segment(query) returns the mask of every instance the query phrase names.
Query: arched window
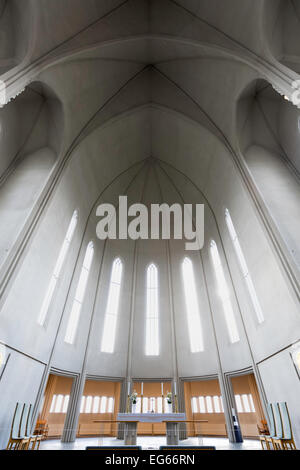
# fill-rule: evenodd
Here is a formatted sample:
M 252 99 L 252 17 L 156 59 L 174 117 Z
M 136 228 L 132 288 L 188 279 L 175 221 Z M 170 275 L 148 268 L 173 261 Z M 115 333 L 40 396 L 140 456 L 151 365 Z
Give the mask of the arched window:
M 185 258 L 182 264 L 182 270 L 184 287 L 186 307 L 190 342 L 191 352 L 199 352 L 204 350 L 203 339 L 203 335 L 199 311 L 196 287 L 195 282 L 194 272 L 192 262 L 189 258 Z
M 114 349 L 116 333 L 117 320 L 119 304 L 120 292 L 121 288 L 122 274 L 123 266 L 121 261 L 118 257 L 113 263 L 112 269 L 107 303 L 102 338 L 101 351 L 107 353 L 113 353 Z
M 152 263 L 147 270 L 147 284 L 146 291 L 147 289 L 146 302 L 146 347 L 145 352 L 147 356 L 159 356 L 159 332 L 158 317 L 159 313 L 158 308 L 158 272 L 157 267 Z
M 247 264 L 236 233 L 229 211 L 226 208 L 225 214 L 225 218 L 226 222 L 233 245 L 237 256 L 241 271 L 245 281 L 259 324 L 264 322 L 264 316 L 258 299 L 256 293 L 251 276 L 248 269 Z
M 210 247 L 213 264 L 218 285 L 219 293 L 222 300 L 223 307 L 230 340 L 233 343 L 237 342 L 240 340 L 238 331 L 231 303 L 230 296 L 223 269 L 217 246 L 215 242 L 216 241 L 212 241 Z
M 38 321 L 37 319 L 39 325 L 43 326 L 45 323 L 49 309 L 54 293 L 56 286 L 62 270 L 63 265 L 67 255 L 72 239 L 74 234 L 78 219 L 78 213 L 76 210 L 73 215 L 70 223 L 62 246 L 58 256 L 52 276 L 39 314 Z
M 94 252 L 94 247 L 93 242 L 90 242 L 87 247 L 82 267 L 81 272 L 76 291 L 67 327 L 65 338 L 65 343 L 73 344 L 76 334 L 80 315 L 81 309 L 85 294 L 89 273 L 93 258 Z

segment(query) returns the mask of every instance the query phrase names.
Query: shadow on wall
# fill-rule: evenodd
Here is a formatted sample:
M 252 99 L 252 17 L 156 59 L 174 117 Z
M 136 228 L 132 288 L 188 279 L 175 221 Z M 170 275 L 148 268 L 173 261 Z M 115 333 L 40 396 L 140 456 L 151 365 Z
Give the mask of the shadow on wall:
M 0 75 L 14 67 L 24 59 L 29 48 L 29 33 L 31 29 L 31 20 L 32 22 L 30 5 L 26 4 L 26 8 L 24 8 L 24 4 L 18 0 L 0 0 Z
M 257 187 L 262 196 L 271 216 L 281 235 L 296 265 L 300 268 L 300 250 L 298 241 L 300 230 L 300 207 L 299 203 L 300 197 L 300 157 L 299 153 L 300 141 L 300 110 L 277 93 L 267 81 L 257 80 L 249 85 L 240 97 L 237 109 L 237 132 L 240 148 Z
M 61 104 L 49 88 L 40 83 L 33 83 L 16 99 L 0 110 L 0 144 L 1 148 L 0 167 L 0 216 L 2 229 L 0 236 L 0 267 L 4 262 L 11 252 L 22 230 L 29 221 L 30 216 L 45 186 L 58 157 L 62 140 L 63 130 L 63 113 Z

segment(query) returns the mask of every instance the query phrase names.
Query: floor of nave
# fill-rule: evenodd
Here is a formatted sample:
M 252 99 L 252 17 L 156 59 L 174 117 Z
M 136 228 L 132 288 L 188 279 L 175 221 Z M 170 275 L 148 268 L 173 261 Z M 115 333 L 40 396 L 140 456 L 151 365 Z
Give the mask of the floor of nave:
M 59 440 L 49 440 L 41 443 L 40 450 L 84 450 L 88 446 L 120 446 L 124 445 L 124 441 L 108 437 L 106 438 L 79 438 L 73 443 L 63 443 Z M 191 438 L 179 442 L 181 446 L 197 445 L 215 446 L 217 450 L 261 450 L 260 442 L 256 440 L 246 440 L 241 444 L 231 444 L 227 438 Z M 152 449 L 157 450 L 161 446 L 166 444 L 166 440 L 165 436 L 140 436 L 137 440 L 137 445 L 141 446 L 143 450 Z

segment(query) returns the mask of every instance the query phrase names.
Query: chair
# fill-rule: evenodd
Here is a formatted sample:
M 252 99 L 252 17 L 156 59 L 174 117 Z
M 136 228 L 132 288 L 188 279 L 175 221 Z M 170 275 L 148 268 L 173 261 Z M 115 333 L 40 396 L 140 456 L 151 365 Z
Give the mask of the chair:
M 29 410 L 25 404 L 17 403 L 15 409 L 11 428 L 10 437 L 7 446 L 7 450 L 18 450 L 22 449 L 24 445 L 28 444 L 28 439 L 24 438 L 25 434 L 25 428 Z
M 269 421 L 269 435 L 259 435 L 261 444 L 263 450 L 270 450 L 270 443 L 272 443 L 272 438 L 275 437 L 276 433 L 275 423 L 274 418 L 273 409 L 271 404 L 267 404 L 267 410 Z M 265 443 L 265 448 L 264 446 Z
M 22 438 L 22 442 L 18 448 L 18 450 L 28 450 L 31 440 L 30 436 L 27 435 L 27 424 L 30 411 L 30 405 L 25 403 L 23 406 L 23 411 L 20 426 L 20 437 Z
M 278 403 L 273 403 L 272 405 L 274 416 L 276 431 L 276 435 L 269 438 L 267 436 L 267 441 L 272 443 L 274 451 L 275 450 L 283 450 L 283 429 L 281 416 Z
M 279 408 L 281 416 L 282 423 L 283 429 L 283 433 L 282 446 L 284 450 L 296 450 L 296 447 L 293 436 L 291 423 L 289 414 L 287 404 L 286 402 L 283 402 L 279 403 Z
M 49 427 L 46 420 L 38 420 L 35 428 L 34 434 L 37 435 L 41 436 L 42 441 L 43 440 L 47 439 L 49 430 Z
M 30 449 L 29 448 L 30 443 L 32 443 L 32 450 L 36 450 L 34 449 L 38 443 L 37 450 L 39 450 L 40 444 L 42 437 L 41 435 L 35 435 L 31 433 L 32 425 L 33 406 L 31 403 L 29 406 L 29 410 L 26 423 L 26 431 L 25 438 L 29 440 L 26 450 Z

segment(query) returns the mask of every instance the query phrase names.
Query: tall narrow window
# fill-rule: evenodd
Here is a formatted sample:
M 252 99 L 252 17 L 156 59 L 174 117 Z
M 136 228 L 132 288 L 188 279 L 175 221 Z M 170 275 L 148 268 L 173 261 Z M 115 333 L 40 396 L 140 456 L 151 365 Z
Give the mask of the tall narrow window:
M 185 258 L 182 264 L 182 269 L 185 297 L 188 325 L 189 334 L 191 351 L 192 353 L 204 351 L 203 340 L 203 336 L 201 323 L 198 304 L 194 273 L 192 262 L 189 258 Z
M 158 397 L 157 400 L 157 413 L 161 413 L 163 412 L 163 408 L 162 397 Z
M 191 400 L 192 407 L 192 411 L 193 413 L 197 413 L 198 411 L 197 401 L 197 397 L 192 397 L 192 402 Z
M 203 396 L 199 397 L 199 407 L 200 413 L 206 413 L 206 409 L 205 400 Z
M 67 413 L 68 406 L 69 402 L 69 395 L 66 395 L 64 398 L 62 413 Z
M 255 312 L 259 323 L 264 323 L 264 316 L 258 299 L 256 293 L 251 276 L 249 272 L 245 258 L 242 250 L 228 209 L 226 209 L 225 214 L 225 218 L 226 222 L 233 245 L 237 256 L 241 271 L 245 281 L 253 306 Z
M 147 270 L 147 294 L 146 317 L 146 348 L 145 352 L 147 356 L 159 356 L 159 337 L 158 314 L 158 272 L 157 267 L 152 263 Z
M 212 398 L 210 396 L 206 396 L 206 404 L 207 412 L 209 413 L 213 413 Z
M 80 413 L 83 413 L 84 412 L 85 404 L 85 396 L 82 396 L 81 400 L 80 409 Z
M 214 240 L 211 243 L 211 253 L 216 277 L 218 285 L 219 293 L 222 300 L 223 307 L 230 340 L 233 343 L 237 342 L 240 340 L 238 331 L 231 303 L 230 296 L 219 254 L 217 246 Z
M 56 400 L 57 396 L 58 395 L 54 394 L 52 400 L 50 408 L 50 412 L 49 410 L 50 413 L 54 413 Z
M 69 319 L 65 337 L 65 343 L 73 344 L 76 335 L 80 314 L 82 305 L 84 298 L 85 293 L 90 269 L 92 263 L 94 252 L 94 246 L 92 242 L 90 242 L 87 247 L 85 256 L 82 267 L 81 272 L 76 291 Z
M 95 396 L 93 400 L 93 413 L 96 414 L 99 412 L 100 401 L 100 397 L 99 396 Z
M 106 396 L 102 396 L 101 400 L 100 413 L 102 414 L 106 413 L 107 403 L 107 398 Z
M 60 395 L 57 396 L 57 398 L 55 406 L 54 413 L 60 413 L 62 408 L 64 397 L 64 396 L 60 394 Z
M 39 325 L 43 326 L 45 323 L 49 309 L 59 277 L 71 243 L 74 234 L 78 219 L 78 213 L 76 210 L 73 215 L 70 223 L 62 246 L 57 259 L 51 279 L 47 289 L 39 315 L 37 320 Z
M 111 396 L 108 400 L 108 408 L 107 412 L 109 413 L 113 413 L 114 409 L 114 398 L 112 397 Z
M 111 276 L 108 297 L 105 316 L 103 333 L 102 338 L 101 351 L 107 353 L 113 353 L 114 349 L 116 333 L 117 317 L 118 313 L 120 293 L 122 276 L 122 270 L 123 268 L 121 260 L 118 257 L 113 263 Z
M 213 398 L 214 408 L 215 413 L 221 413 L 220 402 L 219 403 L 219 398 L 218 396 L 214 396 Z

